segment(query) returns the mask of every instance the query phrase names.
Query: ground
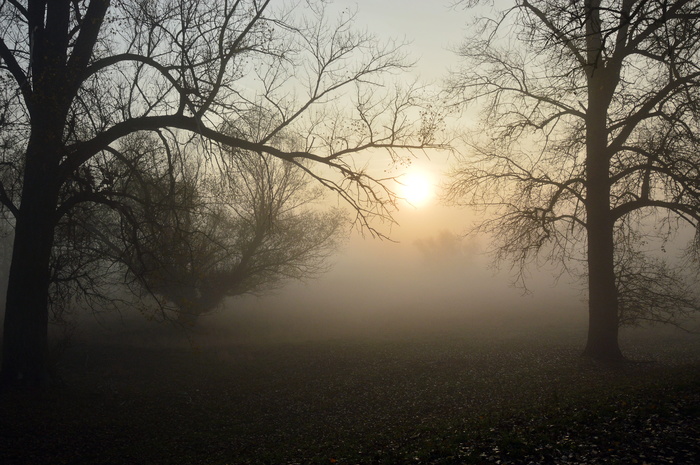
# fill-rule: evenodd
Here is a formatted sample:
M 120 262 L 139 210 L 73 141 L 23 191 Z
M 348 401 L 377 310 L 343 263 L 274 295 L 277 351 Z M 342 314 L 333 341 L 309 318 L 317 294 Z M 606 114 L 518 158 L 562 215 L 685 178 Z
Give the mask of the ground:
M 547 327 L 536 332 L 497 331 L 493 326 L 487 336 L 483 331 L 415 334 L 385 338 L 347 338 L 316 341 L 221 343 L 207 347 L 197 343 L 175 347 L 159 342 L 77 341 L 56 364 L 59 383 L 49 391 L 5 392 L 0 400 L 0 461 L 4 464 L 417 464 L 558 463 L 595 464 L 700 464 L 700 336 L 669 332 L 659 335 L 644 332 L 625 335 L 625 352 L 642 363 L 600 365 L 580 357 L 581 336 Z

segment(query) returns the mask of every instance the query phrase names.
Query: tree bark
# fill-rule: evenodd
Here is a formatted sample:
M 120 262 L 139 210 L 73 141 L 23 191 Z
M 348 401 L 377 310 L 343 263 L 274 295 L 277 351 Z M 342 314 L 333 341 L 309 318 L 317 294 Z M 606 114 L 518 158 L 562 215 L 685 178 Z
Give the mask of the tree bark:
M 589 310 L 589 323 L 587 343 L 583 355 L 600 360 L 623 360 L 618 340 L 618 301 L 614 269 L 614 257 L 613 230 L 609 216 L 609 204 L 604 204 L 593 201 L 589 194 L 588 235 Z
M 614 263 L 614 221 L 611 214 L 610 199 L 609 159 L 607 143 L 606 107 L 604 95 L 592 95 L 587 124 L 587 194 L 586 198 L 587 222 L 587 255 L 589 282 L 589 324 L 587 344 L 583 354 L 599 360 L 619 360 L 623 358 L 618 341 L 618 301 Z M 597 86 L 602 86 L 602 79 L 596 78 L 591 81 Z M 597 94 L 595 90 L 591 88 L 592 93 Z
M 8 284 L 3 339 L 3 356 L 0 382 L 4 385 L 43 386 L 49 384 L 48 347 L 48 297 L 50 281 L 50 259 L 54 238 L 55 213 L 58 200 L 58 188 L 56 180 L 57 160 L 39 141 L 47 139 L 38 137 L 30 141 L 26 166 L 23 186 L 22 201 L 16 221 L 14 243 Z
M 607 117 L 608 109 L 619 78 L 616 70 L 606 66 L 603 57 L 604 43 L 600 26 L 600 0 L 587 0 L 587 49 L 588 105 L 586 119 L 586 177 L 587 255 L 589 282 L 589 324 L 587 344 L 584 350 L 584 355 L 599 360 L 619 360 L 623 359 L 618 340 L 618 300 L 614 264 L 614 221 L 611 214 L 610 191 L 611 187 L 610 172 L 610 156 L 608 144 Z
M 50 280 L 50 262 L 54 239 L 59 192 L 62 181 L 58 165 L 65 154 L 64 129 L 69 109 L 77 91 L 80 75 L 90 58 L 96 35 L 109 2 L 105 1 L 92 1 L 84 20 L 84 26 L 76 40 L 70 65 L 68 58 L 70 35 L 71 1 L 65 0 L 48 2 L 28 2 L 27 10 L 28 24 L 31 35 L 31 79 L 27 79 L 25 101 L 30 118 L 31 132 L 27 143 L 20 207 L 15 219 L 15 234 L 8 286 L 3 336 L 2 367 L 0 371 L 0 383 L 26 386 L 45 385 L 49 383 L 48 346 L 48 307 Z

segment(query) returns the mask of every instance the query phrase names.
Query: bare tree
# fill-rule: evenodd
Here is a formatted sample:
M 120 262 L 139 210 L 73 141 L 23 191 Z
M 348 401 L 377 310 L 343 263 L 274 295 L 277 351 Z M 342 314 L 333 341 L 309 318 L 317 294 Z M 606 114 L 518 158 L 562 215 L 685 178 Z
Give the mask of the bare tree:
M 133 214 L 120 216 L 119 237 L 113 238 L 100 234 L 108 247 L 98 255 L 125 266 L 128 274 L 127 281 L 175 305 L 178 322 L 194 326 L 198 317 L 216 309 L 225 298 L 251 293 L 258 294 L 277 288 L 289 279 L 300 280 L 311 278 L 328 269 L 328 259 L 347 234 L 345 215 L 340 209 L 321 206 L 324 190 L 310 185 L 311 180 L 297 165 L 263 154 L 256 156 L 245 151 L 230 151 L 230 165 L 223 179 L 216 171 L 208 175 L 201 165 L 184 166 L 164 164 L 162 172 L 139 169 L 139 183 L 126 186 L 122 199 Z M 108 226 L 100 231 L 116 230 Z
M 219 0 L 197 1 L 171 0 L 8 0 L 0 3 L 0 78 L 3 83 L 0 97 L 3 183 L 0 187 L 0 202 L 14 219 L 15 233 L 4 326 L 2 380 L 6 383 L 34 384 L 47 381 L 47 334 L 50 263 L 57 224 L 90 201 L 110 206 L 109 192 L 115 182 L 92 165 L 102 157 L 109 158 L 119 140 L 140 130 L 162 134 L 170 149 L 198 137 L 202 144 L 228 146 L 253 156 L 265 154 L 293 163 L 350 202 L 360 223 L 368 227 L 372 217 L 388 215 L 393 194 L 378 180 L 356 167 L 350 155 L 369 149 L 421 149 L 430 140 L 417 131 L 414 93 L 381 85 L 386 74 L 406 68 L 401 48 L 351 30 L 352 17 L 344 13 L 335 23 L 325 17 L 324 2 L 308 1 L 297 7 L 264 0 Z M 252 111 L 275 115 L 257 134 L 226 131 L 225 121 L 235 123 Z M 275 139 L 283 130 L 305 142 L 298 150 L 288 151 L 275 145 Z M 228 163 L 224 155 L 216 163 L 225 171 Z
M 697 229 L 700 218 L 699 150 L 700 108 L 700 2 L 689 0 L 588 0 L 581 2 L 519 0 L 495 19 L 484 21 L 479 33 L 459 50 L 468 63 L 462 72 L 454 74 L 450 89 L 464 103 L 481 102 L 484 137 L 472 142 L 472 156 L 464 157 L 454 170 L 449 197 L 453 202 L 488 207 L 497 214 L 482 225 L 498 241 L 497 258 L 513 260 L 520 269 L 537 257 L 583 261 L 588 279 L 589 330 L 585 354 L 597 359 L 621 359 L 618 341 L 618 324 L 656 315 L 656 320 L 672 320 L 698 305 L 690 296 L 670 301 L 671 292 L 656 293 L 663 286 L 682 282 L 663 265 L 651 273 L 634 248 L 634 235 L 643 231 L 668 237 L 683 222 Z
M 137 307 L 150 318 L 174 319 L 188 326 L 195 325 L 199 316 L 215 310 L 225 298 L 251 293 L 260 294 L 277 288 L 289 280 L 311 279 L 329 268 L 328 259 L 348 233 L 346 213 L 324 203 L 326 190 L 316 184 L 298 166 L 264 154 L 256 155 L 228 149 L 229 166 L 225 173 L 211 166 L 190 147 L 179 153 L 164 153 L 156 138 L 142 132 L 122 139 L 117 156 L 92 163 L 91 167 L 103 177 L 115 180 L 109 191 L 101 191 L 110 204 L 83 203 L 58 224 L 52 260 L 52 285 L 49 296 L 52 323 L 69 324 L 71 309 L 85 307 L 94 312 L 117 311 L 123 306 Z M 132 291 L 135 302 L 126 291 L 124 284 Z

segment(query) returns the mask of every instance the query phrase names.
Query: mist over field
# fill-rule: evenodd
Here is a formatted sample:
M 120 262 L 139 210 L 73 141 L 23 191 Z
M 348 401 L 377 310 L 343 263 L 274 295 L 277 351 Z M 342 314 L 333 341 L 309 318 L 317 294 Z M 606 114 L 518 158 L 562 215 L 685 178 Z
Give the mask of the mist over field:
M 0 3 L 0 316 L 3 320 L 0 377 L 0 464 L 267 465 L 699 464 L 700 457 L 700 229 L 700 0 L 563 1 L 410 0 L 204 1 L 166 0 L 45 2 L 30 0 Z
M 456 233 L 443 228 L 432 235 L 418 235 L 397 243 L 356 236 L 332 260 L 333 268 L 323 276 L 301 283 L 293 282 L 268 295 L 229 298 L 213 315 L 202 316 L 195 329 L 189 330 L 157 322 L 148 322 L 142 315 L 126 311 L 121 315 L 81 315 L 75 339 L 112 339 L 116 342 L 122 337 L 135 344 L 149 344 L 154 332 L 172 340 L 192 338 L 198 345 L 303 341 L 425 338 L 443 335 L 453 337 L 501 338 L 501 333 L 526 333 L 556 326 L 580 340 L 585 336 L 586 311 L 581 291 L 575 284 L 562 280 L 558 284 L 551 273 L 531 276 L 528 281 L 530 294 L 512 286 L 507 272 L 492 269 L 484 245 L 477 238 L 462 238 Z
M 35 425 L 29 420 L 13 426 L 20 438 L 7 447 L 9 458 L 20 457 L 29 446 L 38 456 L 74 457 L 98 463 L 106 457 L 129 457 L 133 463 L 262 464 L 384 463 L 388 464 L 549 463 L 606 463 L 644 456 L 654 462 L 661 457 L 686 465 L 697 463 L 697 365 L 700 361 L 700 338 L 673 328 L 623 329 L 620 343 L 631 360 L 645 362 L 614 367 L 596 365 L 579 356 L 586 339 L 587 310 L 575 285 L 553 282 L 549 272 L 530 277 L 532 295 L 508 286 L 508 276 L 491 272 L 479 241 L 462 240 L 445 230 L 410 242 L 390 243 L 356 238 L 336 257 L 334 270 L 316 280 L 287 286 L 274 295 L 230 299 L 217 314 L 203 317 L 191 332 L 158 322 L 145 322 L 142 315 L 125 313 L 124 318 L 83 316 L 68 350 L 57 364 L 72 395 L 41 419 L 60 430 L 37 446 L 28 442 Z M 21 399 L 9 408 L 19 410 Z M 81 434 L 89 424 L 91 435 Z
M 464 234 L 476 216 L 468 211 L 441 206 L 434 197 L 427 206 L 416 208 L 403 205 L 396 218 L 399 224 L 384 229 L 394 241 L 377 239 L 354 231 L 348 241 L 329 261 L 332 266 L 328 272 L 304 282 L 287 281 L 277 290 L 257 296 L 249 295 L 227 299 L 214 313 L 202 316 L 194 328 L 158 321 L 150 321 L 145 316 L 126 308 L 119 314 L 79 312 L 72 342 L 107 341 L 117 344 L 212 347 L 233 344 L 261 344 L 314 341 L 408 340 L 441 338 L 470 339 L 488 342 L 514 338 L 535 339 L 541 334 L 554 335 L 582 349 L 585 342 L 588 318 L 586 296 L 582 282 L 560 272 L 555 265 L 528 268 L 525 281 L 528 289 L 514 286 L 514 271 L 506 263 L 497 269 L 488 253 L 488 238 L 478 234 Z M 623 330 L 623 344 L 640 334 L 689 335 L 673 327 L 657 326 L 645 329 L 629 328 Z M 688 322 L 688 329 L 698 329 L 698 323 Z M 55 328 L 56 337 L 61 338 L 61 328 Z

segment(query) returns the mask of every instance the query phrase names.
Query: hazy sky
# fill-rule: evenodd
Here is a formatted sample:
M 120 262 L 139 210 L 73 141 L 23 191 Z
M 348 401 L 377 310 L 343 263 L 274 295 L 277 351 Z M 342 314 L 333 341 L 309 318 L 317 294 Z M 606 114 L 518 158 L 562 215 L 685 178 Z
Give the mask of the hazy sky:
M 573 315 L 584 316 L 578 288 L 567 283 L 554 287 L 551 275 L 531 280 L 534 294 L 523 297 L 522 290 L 509 287 L 508 270 L 495 274 L 485 253 L 489 241 L 483 237 L 461 237 L 476 219 L 469 211 L 440 205 L 436 192 L 416 208 L 403 203 L 395 216 L 398 225 L 375 225 L 395 241 L 373 239 L 367 234 L 353 233 L 348 242 L 331 260 L 333 269 L 317 279 L 289 284 L 275 294 L 258 297 L 248 296 L 229 300 L 223 312 L 202 319 L 206 336 L 213 338 L 217 334 L 226 339 L 269 333 L 273 340 L 283 340 L 287 337 L 331 337 L 347 332 L 361 337 L 388 334 L 398 328 L 412 326 L 419 329 L 457 327 L 477 315 L 503 316 L 507 311 L 531 322 L 532 310 L 563 311 L 556 314 L 567 318 Z M 380 40 L 393 38 L 409 42 L 408 51 L 417 62 L 415 73 L 423 82 L 438 85 L 450 67 L 458 66 L 458 58 L 449 48 L 459 44 L 474 13 L 463 9 L 449 9 L 452 0 L 335 0 L 336 12 L 345 8 L 358 9 L 354 26 L 376 34 Z M 410 169 L 426 176 L 437 188 L 450 162 L 448 153 L 432 153 L 414 160 Z M 386 170 L 390 159 L 379 152 L 376 157 L 372 154 L 371 169 Z M 397 167 L 389 175 L 398 175 Z
M 455 63 L 455 55 L 448 49 L 459 44 L 464 35 L 465 28 L 469 20 L 469 12 L 449 7 L 455 0 L 337 0 L 333 2 L 340 8 L 357 8 L 356 26 L 361 29 L 365 28 L 381 37 L 394 38 L 410 42 L 411 57 L 418 60 L 417 67 L 420 76 L 428 80 L 440 80 L 449 66 Z
M 497 307 L 513 307 L 513 302 L 521 300 L 522 292 L 508 286 L 507 272 L 495 276 L 489 266 L 489 260 L 483 253 L 488 245 L 483 238 L 463 239 L 459 237 L 473 222 L 473 217 L 469 212 L 439 205 L 436 193 L 417 209 L 404 204 L 395 217 L 399 224 L 390 228 L 377 226 L 398 242 L 384 241 L 353 234 L 346 247 L 335 256 L 333 270 L 317 280 L 289 285 L 275 295 L 234 301 L 238 314 L 272 314 L 278 325 L 293 325 L 297 315 L 299 320 L 319 325 L 331 321 L 348 323 L 354 318 L 396 322 L 415 317 L 416 313 L 423 313 L 425 317 L 453 312 L 461 313 Z M 399 0 L 335 0 L 338 10 L 357 7 L 356 28 L 366 29 L 382 38 L 393 38 L 410 42 L 409 51 L 412 58 L 417 60 L 416 74 L 423 80 L 437 84 L 458 61 L 456 56 L 449 48 L 458 45 L 471 18 L 471 11 L 449 8 L 451 1 Z M 433 153 L 430 157 L 413 160 L 412 169 L 426 174 L 435 185 L 439 184 L 449 162 L 447 154 Z M 550 301 L 560 299 L 558 292 L 545 282 L 543 298 Z M 524 307 L 535 305 L 536 299 L 524 299 Z M 386 163 L 386 157 L 379 157 L 374 163 Z

